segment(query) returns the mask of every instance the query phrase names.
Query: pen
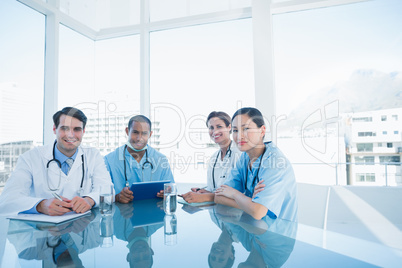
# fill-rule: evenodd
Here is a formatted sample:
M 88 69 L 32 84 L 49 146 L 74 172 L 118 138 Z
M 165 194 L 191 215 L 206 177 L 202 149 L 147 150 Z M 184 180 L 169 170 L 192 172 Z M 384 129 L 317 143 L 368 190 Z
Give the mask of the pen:
M 60 198 L 60 194 L 59 196 L 56 192 L 52 192 L 52 195 L 57 199 L 60 201 L 63 201 L 61 197 Z
M 195 189 L 197 190 L 196 191 L 197 193 L 199 190 L 207 188 L 207 186 L 204 187 Z
M 57 192 L 52 192 L 52 195 L 57 199 L 60 201 L 63 201 L 59 194 L 55 193 Z M 68 209 L 72 211 L 72 209 L 70 208 L 66 208 Z

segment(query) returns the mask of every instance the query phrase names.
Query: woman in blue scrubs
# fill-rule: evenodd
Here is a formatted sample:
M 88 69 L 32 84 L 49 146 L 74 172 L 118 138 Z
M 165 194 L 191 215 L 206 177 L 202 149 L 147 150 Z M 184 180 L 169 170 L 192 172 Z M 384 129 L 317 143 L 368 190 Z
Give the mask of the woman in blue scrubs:
M 267 215 L 271 218 L 280 218 L 293 221 L 297 221 L 297 188 L 294 173 L 291 164 L 279 149 L 271 142 L 264 143 L 264 139 L 266 132 L 266 128 L 263 117 L 260 111 L 255 108 L 248 107 L 239 109 L 233 116 L 232 121 L 233 139 L 236 143 L 239 149 L 243 153 L 240 158 L 225 184 L 216 190 L 215 195 L 215 202 L 241 209 L 256 219 L 260 219 Z

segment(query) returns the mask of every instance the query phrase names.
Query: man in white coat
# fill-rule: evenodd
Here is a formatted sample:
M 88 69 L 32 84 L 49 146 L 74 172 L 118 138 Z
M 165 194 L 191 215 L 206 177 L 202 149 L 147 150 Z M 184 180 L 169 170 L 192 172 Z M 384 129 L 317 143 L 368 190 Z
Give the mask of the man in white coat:
M 101 185 L 111 186 L 112 184 L 110 176 L 106 168 L 102 157 L 97 149 L 80 146 L 84 134 L 87 118 L 81 110 L 70 107 L 66 107 L 53 115 L 54 126 L 52 131 L 57 135 L 54 144 L 38 147 L 31 150 L 19 156 L 15 169 L 8 180 L 0 198 L 0 214 L 7 215 L 15 215 L 19 213 L 42 213 L 50 215 L 62 215 L 68 212 L 73 211 L 80 213 L 86 212 L 99 203 L 99 190 Z

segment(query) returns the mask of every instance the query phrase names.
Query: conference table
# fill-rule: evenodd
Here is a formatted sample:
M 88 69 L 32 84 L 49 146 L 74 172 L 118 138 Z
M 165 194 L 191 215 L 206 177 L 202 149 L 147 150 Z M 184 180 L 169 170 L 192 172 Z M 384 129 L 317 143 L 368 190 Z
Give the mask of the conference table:
M 176 212 L 172 215 L 165 215 L 161 198 L 135 201 L 128 204 L 114 204 L 112 215 L 101 215 L 98 209 L 93 209 L 90 214 L 64 223 L 54 224 L 0 218 L 0 267 L 192 267 L 368 267 L 399 267 L 402 263 L 401 250 L 383 248 L 378 245 L 359 244 L 355 239 L 339 234 L 326 233 L 322 230 L 294 222 L 266 217 L 261 220 L 256 220 L 240 210 L 221 205 L 194 206 L 178 203 Z

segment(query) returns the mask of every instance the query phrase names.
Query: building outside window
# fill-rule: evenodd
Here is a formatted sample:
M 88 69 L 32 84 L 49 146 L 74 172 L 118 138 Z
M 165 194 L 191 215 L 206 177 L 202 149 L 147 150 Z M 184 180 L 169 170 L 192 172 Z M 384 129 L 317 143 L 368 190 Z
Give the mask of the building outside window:
M 374 165 L 375 160 L 374 156 L 356 156 L 355 159 L 355 163 L 358 164 L 370 165 Z
M 375 174 L 373 173 L 357 173 L 356 176 L 356 182 L 375 182 Z
M 381 164 L 388 163 L 386 164 L 391 163 L 400 163 L 400 156 L 380 156 L 379 159 Z
M 358 143 L 357 146 L 357 151 L 360 152 L 372 152 L 373 150 L 373 144 L 371 143 Z

